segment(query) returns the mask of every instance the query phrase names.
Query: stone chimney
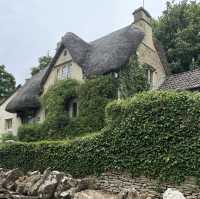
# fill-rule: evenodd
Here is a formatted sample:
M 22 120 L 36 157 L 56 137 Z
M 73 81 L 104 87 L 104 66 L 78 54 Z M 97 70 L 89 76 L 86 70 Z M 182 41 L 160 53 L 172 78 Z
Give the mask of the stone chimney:
M 152 48 L 152 47 L 154 48 L 152 36 L 153 36 L 152 25 L 152 18 L 148 11 L 147 11 L 142 7 L 138 8 L 140 9 L 135 10 L 133 14 L 134 16 L 134 25 L 141 29 L 145 34 L 145 37 L 143 42 L 147 45 Z

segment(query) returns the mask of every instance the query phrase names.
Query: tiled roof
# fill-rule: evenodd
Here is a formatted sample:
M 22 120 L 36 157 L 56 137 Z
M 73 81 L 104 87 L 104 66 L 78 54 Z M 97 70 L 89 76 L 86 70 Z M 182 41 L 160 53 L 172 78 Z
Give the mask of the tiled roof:
M 191 71 L 181 73 L 174 75 L 169 76 L 160 87 L 160 89 L 165 90 L 173 89 L 180 90 L 188 90 L 200 88 L 200 69 L 196 69 Z

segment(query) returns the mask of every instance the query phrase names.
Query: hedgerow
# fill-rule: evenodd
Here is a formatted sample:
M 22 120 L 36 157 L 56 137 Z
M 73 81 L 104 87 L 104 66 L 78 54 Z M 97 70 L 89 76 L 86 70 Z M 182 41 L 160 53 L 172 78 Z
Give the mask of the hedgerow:
M 41 140 L 44 138 L 44 132 L 41 124 L 31 124 L 27 125 L 24 125 L 20 127 L 19 126 L 18 133 L 18 137 L 20 141 L 24 142 L 28 141 L 31 142 Z
M 31 170 L 38 169 L 43 170 L 48 167 L 55 169 L 63 170 L 76 176 L 83 176 L 91 174 L 97 174 L 107 170 L 112 170 L 127 171 L 135 175 L 144 175 L 174 182 L 180 182 L 184 180 L 185 176 L 193 176 L 199 178 L 200 172 L 200 161 L 199 157 L 200 151 L 200 94 L 196 93 L 182 92 L 178 93 L 174 92 L 145 92 L 124 101 L 116 101 L 108 105 L 106 109 L 107 114 L 107 127 L 99 134 L 92 137 L 68 142 L 48 142 L 32 143 L 28 144 L 24 143 L 20 143 L 13 145 L 5 145 L 0 148 L 0 167 L 12 168 L 17 167 L 27 170 Z

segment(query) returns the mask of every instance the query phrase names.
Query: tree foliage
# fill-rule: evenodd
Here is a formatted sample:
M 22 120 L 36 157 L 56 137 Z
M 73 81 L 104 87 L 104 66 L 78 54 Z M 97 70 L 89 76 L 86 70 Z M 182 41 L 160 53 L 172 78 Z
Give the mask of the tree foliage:
M 33 67 L 31 70 L 31 74 L 32 76 L 36 74 L 41 70 L 47 67 L 50 63 L 52 59 L 53 58 L 49 55 L 45 56 L 43 56 L 38 59 L 38 61 L 39 63 L 37 67 Z
M 3 98 L 7 97 L 14 91 L 16 82 L 15 83 L 15 79 L 13 75 L 7 72 L 4 65 L 0 65 L 0 99 Z
M 156 37 L 160 40 L 164 47 L 167 53 L 167 57 L 172 69 L 172 73 L 177 73 L 200 67 L 200 7 L 200 3 L 193 1 L 184 0 L 177 4 L 174 0 L 173 3 L 167 2 L 167 7 L 166 11 L 164 11 L 162 16 L 155 22 L 154 26 L 154 30 Z

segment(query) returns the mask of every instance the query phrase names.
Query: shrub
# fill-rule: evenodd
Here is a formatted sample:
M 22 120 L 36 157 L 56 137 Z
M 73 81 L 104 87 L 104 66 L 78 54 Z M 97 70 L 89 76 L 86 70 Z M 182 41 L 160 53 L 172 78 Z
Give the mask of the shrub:
M 19 138 L 11 133 L 3 133 L 2 135 L 1 133 L 0 141 L 5 142 L 9 140 L 17 141 L 18 139 Z
M 86 80 L 86 82 L 80 86 L 79 95 L 80 113 L 79 118 L 77 118 L 81 123 L 84 128 L 85 133 L 86 132 L 95 132 L 101 130 L 105 125 L 105 108 L 107 104 L 117 98 L 117 84 L 116 79 L 114 79 L 112 75 L 109 75 L 105 76 L 101 76 L 97 78 L 89 80 Z
M 63 170 L 74 175 L 79 176 L 100 173 L 106 170 L 114 170 L 127 171 L 135 175 L 144 175 L 157 178 L 168 181 L 179 182 L 183 181 L 185 176 L 193 176 L 199 178 L 200 172 L 200 162 L 199 158 L 200 148 L 200 127 L 199 123 L 200 119 L 200 94 L 196 93 L 182 92 L 178 93 L 174 92 L 145 92 L 137 95 L 133 98 L 128 99 L 124 101 L 117 101 L 108 105 L 106 109 L 108 126 L 97 135 L 88 138 L 65 142 L 44 142 L 27 144 L 5 145 L 0 148 L 0 159 L 1 157 L 0 167 L 6 167 L 10 168 L 19 167 L 28 170 L 39 169 L 43 170 L 47 167 L 51 167 L 55 169 Z
M 19 126 L 18 133 L 18 137 L 20 141 L 24 142 L 28 142 L 37 141 L 43 139 L 44 135 L 42 132 L 43 132 L 43 129 L 41 124 L 27 124 L 29 125 L 24 125 L 20 127 Z
M 147 75 L 147 71 L 149 67 L 150 66 L 141 65 L 138 60 L 138 56 L 137 55 L 133 55 L 135 56 L 132 56 L 128 64 L 127 64 L 123 67 L 121 69 L 119 73 L 119 81 L 121 97 L 125 98 L 129 97 L 133 97 L 136 94 L 140 92 L 147 91 L 149 90 L 150 86 Z

